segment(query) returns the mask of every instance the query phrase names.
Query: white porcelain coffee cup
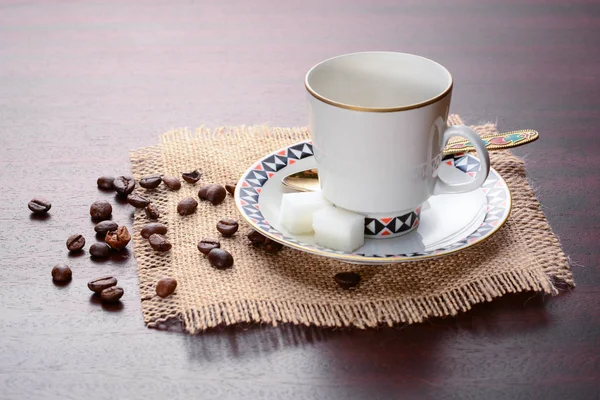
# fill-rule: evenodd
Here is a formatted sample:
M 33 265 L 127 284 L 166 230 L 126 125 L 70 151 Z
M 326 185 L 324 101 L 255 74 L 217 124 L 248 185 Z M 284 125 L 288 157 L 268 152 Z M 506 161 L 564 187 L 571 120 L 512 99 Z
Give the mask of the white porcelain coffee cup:
M 433 194 L 468 192 L 478 188 L 483 184 L 489 173 L 489 156 L 483 142 L 473 130 L 465 126 L 446 126 L 453 84 L 452 77 L 446 68 L 429 59 L 411 54 L 388 52 L 364 52 L 344 55 L 325 60 L 308 71 L 304 82 L 308 92 L 309 122 L 321 187 L 325 197 L 337 206 L 365 215 L 365 236 L 376 238 L 388 238 L 408 233 L 419 225 L 421 205 Z M 438 176 L 444 146 L 452 136 L 460 136 L 468 139 L 476 148 L 480 161 L 480 169 L 470 181 L 459 183 L 447 183 Z

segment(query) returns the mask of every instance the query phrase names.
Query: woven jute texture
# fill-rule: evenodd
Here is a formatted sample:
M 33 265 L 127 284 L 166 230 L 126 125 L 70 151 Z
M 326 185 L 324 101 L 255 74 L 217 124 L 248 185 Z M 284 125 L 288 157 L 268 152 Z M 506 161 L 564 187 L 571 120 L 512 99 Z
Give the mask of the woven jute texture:
M 214 270 L 195 246 L 203 238 L 219 238 L 214 225 L 224 216 L 240 220 L 231 195 L 218 207 L 201 201 L 195 214 L 183 217 L 176 212 L 177 202 L 186 197 L 197 198 L 198 188 L 204 183 L 223 183 L 237 181 L 248 166 L 269 152 L 310 137 L 308 131 L 303 128 L 234 127 L 211 130 L 202 127 L 195 132 L 184 129 L 170 131 L 163 135 L 158 145 L 131 152 L 134 178 L 155 174 L 180 176 L 182 172 L 202 169 L 202 180 L 194 186 L 184 182 L 180 191 L 169 191 L 161 185 L 158 189 L 143 191 L 163 211 L 159 221 L 169 226 L 167 236 L 174 247 L 167 253 L 154 252 L 139 231 L 148 221 L 143 212 L 136 212 L 134 219 L 134 249 L 137 260 L 144 320 L 149 327 L 159 327 L 165 320 L 180 319 L 186 332 L 194 334 L 215 326 L 242 323 L 287 323 L 334 327 L 352 326 L 361 328 L 421 322 L 430 317 L 450 316 L 510 292 L 533 291 L 556 295 L 559 285 L 574 285 L 567 259 L 545 218 L 527 181 L 524 162 L 506 150 L 491 153 L 492 165 L 505 179 L 512 192 L 513 208 L 507 223 L 494 235 L 484 242 L 453 255 L 427 261 L 383 266 L 355 266 L 304 253 L 288 248 L 274 255 L 252 247 L 246 237 L 249 227 L 243 224 L 239 232 L 231 238 L 221 238 L 222 247 L 231 252 L 236 262 L 231 270 Z M 335 273 L 354 270 L 362 275 L 362 283 L 356 290 L 344 291 L 332 280 Z M 175 277 L 179 283 L 175 294 L 163 300 L 155 294 L 155 283 L 163 276 Z M 474 126 L 479 133 L 495 133 L 495 125 Z M 461 124 L 460 117 L 451 116 L 450 124 Z

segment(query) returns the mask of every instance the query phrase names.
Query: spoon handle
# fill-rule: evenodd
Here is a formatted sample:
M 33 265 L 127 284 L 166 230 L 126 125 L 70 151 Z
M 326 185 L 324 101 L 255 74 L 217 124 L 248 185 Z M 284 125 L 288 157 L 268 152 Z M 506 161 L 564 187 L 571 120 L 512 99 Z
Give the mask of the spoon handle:
M 519 146 L 536 141 L 539 137 L 539 133 L 534 130 L 518 130 L 515 131 L 490 135 L 485 135 L 481 137 L 485 144 L 488 151 L 494 150 L 505 149 Z M 474 151 L 475 149 L 469 141 L 465 139 L 450 143 L 444 148 L 443 153 L 445 155 Z

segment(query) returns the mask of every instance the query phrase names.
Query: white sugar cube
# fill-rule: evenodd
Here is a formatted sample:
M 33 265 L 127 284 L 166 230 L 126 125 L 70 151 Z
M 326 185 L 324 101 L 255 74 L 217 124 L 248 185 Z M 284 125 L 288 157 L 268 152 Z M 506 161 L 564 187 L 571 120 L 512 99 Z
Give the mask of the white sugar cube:
M 322 195 L 322 192 L 301 192 L 293 193 L 283 194 L 282 198 L 280 214 L 280 222 L 286 230 L 295 235 L 312 233 L 313 214 L 319 210 L 332 204 Z
M 364 216 L 342 209 L 333 206 L 329 206 L 316 212 L 313 216 L 313 227 L 315 234 L 315 240 L 319 245 L 339 251 L 351 252 L 361 247 L 364 243 Z

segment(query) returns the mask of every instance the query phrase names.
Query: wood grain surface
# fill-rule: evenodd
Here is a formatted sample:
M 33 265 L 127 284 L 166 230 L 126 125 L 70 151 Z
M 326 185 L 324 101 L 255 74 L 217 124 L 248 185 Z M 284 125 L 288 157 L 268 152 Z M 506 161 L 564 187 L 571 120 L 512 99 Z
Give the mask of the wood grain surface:
M 600 4 L 596 1 L 519 0 L 227 1 L 0 1 L 0 399 L 154 399 L 158 398 L 281 399 L 517 398 L 582 399 L 600 397 L 600 73 Z M 514 152 L 526 158 L 529 175 L 550 222 L 572 261 L 577 287 L 553 299 L 525 292 L 483 304 L 457 317 L 412 326 L 366 330 L 332 330 L 290 326 L 246 326 L 215 330 L 193 337 L 174 331 L 147 330 L 142 322 L 135 260 L 131 251 L 104 262 L 92 262 L 87 255 L 68 257 L 64 240 L 73 233 L 83 233 L 90 244 L 95 241 L 88 207 L 96 199 L 109 199 L 114 205 L 114 221 L 131 225 L 132 209 L 97 189 L 94 182 L 99 175 L 129 173 L 128 150 L 156 143 L 160 133 L 178 126 L 258 124 L 299 127 L 307 122 L 303 74 L 314 64 L 330 56 L 362 50 L 391 50 L 417 53 L 438 60 L 454 74 L 455 84 L 452 109 L 472 122 L 496 121 L 502 131 L 530 128 L 540 131 L 541 139 Z M 107 274 L 116 275 L 126 292 L 121 305 L 109 307 L 97 303 L 85 285 L 89 279 Z M 75 277 L 68 286 L 54 286 L 49 275 L 53 263 L 68 262 Z M 32 217 L 26 203 L 35 196 L 47 197 L 54 205 L 46 218 Z

